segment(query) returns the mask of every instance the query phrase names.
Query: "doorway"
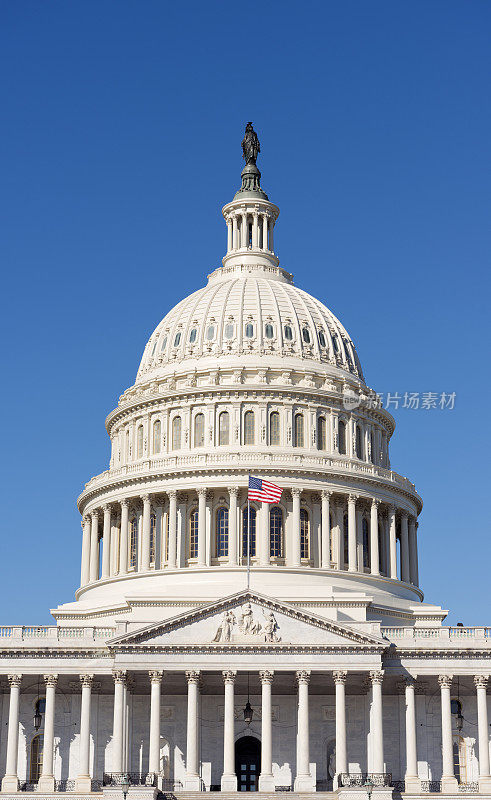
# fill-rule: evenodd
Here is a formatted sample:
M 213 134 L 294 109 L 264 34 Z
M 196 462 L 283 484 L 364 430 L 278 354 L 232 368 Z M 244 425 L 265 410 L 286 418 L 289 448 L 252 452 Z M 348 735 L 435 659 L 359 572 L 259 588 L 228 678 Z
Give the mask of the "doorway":
M 235 768 L 237 777 L 238 791 L 245 792 L 253 792 L 258 791 L 258 784 L 261 765 L 261 748 L 260 741 L 254 737 L 250 736 L 241 737 L 236 743 L 235 748 Z

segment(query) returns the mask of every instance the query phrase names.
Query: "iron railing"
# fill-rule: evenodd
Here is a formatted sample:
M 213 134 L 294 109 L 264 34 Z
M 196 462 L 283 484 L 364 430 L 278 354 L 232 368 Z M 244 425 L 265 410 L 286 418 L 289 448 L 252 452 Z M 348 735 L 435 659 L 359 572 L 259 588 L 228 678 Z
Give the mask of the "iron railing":
M 388 787 L 392 785 L 392 773 L 363 773 L 341 773 L 338 777 L 338 785 L 343 787 L 364 786 L 368 780 L 370 781 L 374 787 Z

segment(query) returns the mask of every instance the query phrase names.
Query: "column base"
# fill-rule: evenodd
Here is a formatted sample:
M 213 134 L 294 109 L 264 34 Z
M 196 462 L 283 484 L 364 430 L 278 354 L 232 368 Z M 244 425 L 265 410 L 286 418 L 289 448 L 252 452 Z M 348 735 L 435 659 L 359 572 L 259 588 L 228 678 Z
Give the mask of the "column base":
M 199 775 L 186 775 L 183 782 L 183 788 L 188 791 L 201 791 L 202 785 L 201 779 Z
M 421 779 L 417 777 L 413 776 L 409 776 L 405 778 L 405 792 L 409 794 L 421 794 Z
M 444 778 L 442 775 L 441 782 L 441 793 L 458 793 L 458 783 L 455 777 L 448 776 Z
M 260 774 L 259 779 L 259 791 L 271 792 L 275 792 L 275 782 L 274 778 L 272 774 Z
M 221 791 L 237 792 L 237 777 L 235 773 L 233 774 L 223 774 L 221 778 Z
M 54 776 L 48 775 L 41 775 L 38 782 L 38 791 L 45 792 L 54 792 L 55 788 L 55 781 Z
M 91 790 L 91 780 L 90 776 L 84 775 L 78 776 L 75 780 L 75 786 L 74 791 L 84 793 L 89 793 Z
M 2 780 L 1 787 L 1 792 L 17 792 L 19 789 L 19 780 L 17 776 L 9 775 L 5 775 Z
M 311 775 L 301 775 L 294 778 L 294 792 L 312 792 L 316 791 L 316 786 L 314 781 Z
M 479 792 L 487 794 L 491 793 L 491 776 L 483 776 L 479 778 Z

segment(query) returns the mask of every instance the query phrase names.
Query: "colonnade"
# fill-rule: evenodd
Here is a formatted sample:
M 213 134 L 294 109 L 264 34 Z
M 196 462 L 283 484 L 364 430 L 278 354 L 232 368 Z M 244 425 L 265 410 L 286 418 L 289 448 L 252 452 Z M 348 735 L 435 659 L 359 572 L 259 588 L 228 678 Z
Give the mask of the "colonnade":
M 201 790 L 203 786 L 200 774 L 199 707 L 201 680 L 207 674 L 194 669 L 184 671 L 187 687 L 186 760 L 184 788 L 188 790 Z M 297 691 L 297 746 L 295 791 L 315 791 L 315 783 L 310 771 L 310 728 L 309 695 L 310 669 L 300 669 L 295 672 Z M 259 791 L 274 791 L 272 723 L 272 692 L 275 674 L 273 670 L 260 670 L 261 696 L 261 772 L 259 778 Z M 237 777 L 235 773 L 235 730 L 234 691 L 237 672 L 229 668 L 222 672 L 224 692 L 222 791 L 237 790 Z M 370 740 L 368 772 L 381 777 L 385 775 L 382 686 L 384 675 L 383 670 L 371 670 L 368 674 L 370 689 Z M 112 772 L 118 774 L 131 770 L 125 744 L 125 715 L 128 673 L 124 670 L 114 670 L 113 674 L 114 686 L 114 704 L 112 750 Z M 346 726 L 346 670 L 336 670 L 330 673 L 335 685 L 335 702 L 336 780 L 341 784 L 349 780 L 349 745 Z M 19 699 L 22 675 L 8 675 L 10 690 L 6 768 L 2 783 L 2 792 L 16 791 L 19 787 L 18 774 Z M 457 792 L 457 783 L 454 773 L 452 741 L 451 699 L 450 689 L 453 675 L 439 675 L 438 682 L 440 687 L 442 746 L 442 792 Z M 91 788 L 90 763 L 90 727 L 93 675 L 80 675 L 81 699 L 79 772 L 75 784 L 75 791 L 89 792 Z M 57 674 L 44 675 L 46 700 L 42 770 L 38 786 L 40 791 L 54 791 L 54 722 Z M 415 679 L 407 675 L 405 682 L 406 791 L 417 792 L 422 789 L 418 771 L 416 731 Z M 160 714 L 162 671 L 153 670 L 148 673 L 150 685 L 150 700 L 148 773 L 157 774 L 160 769 Z M 486 698 L 487 676 L 477 675 L 474 679 L 477 697 L 480 784 L 489 787 L 490 773 L 488 719 Z
M 144 494 L 94 508 L 83 519 L 81 586 L 118 575 L 164 568 L 175 569 L 191 565 L 205 567 L 217 564 L 235 567 L 242 563 L 246 495 L 237 485 L 224 489 L 209 490 L 205 487 L 198 488 L 191 499 L 187 493 L 173 489 L 164 494 Z M 307 566 L 381 575 L 418 586 L 417 520 L 405 510 L 377 499 L 329 491 L 305 492 L 295 487 L 284 491 L 280 506 L 284 511 L 282 518 L 282 565 L 293 567 Z M 268 567 L 271 561 L 269 504 L 253 504 L 258 519 L 254 523 L 256 536 L 253 563 Z M 226 508 L 226 553 L 217 552 L 217 506 Z M 190 512 L 197 509 L 197 541 L 190 552 Z M 99 544 L 102 537 L 102 558 Z M 302 509 L 307 513 L 301 520 Z M 401 544 L 398 558 L 398 539 Z
M 275 221 L 269 212 L 265 210 L 253 209 L 255 210 L 239 210 L 229 215 L 226 220 L 228 232 L 227 245 L 227 253 L 252 246 L 253 249 L 259 249 L 274 253 L 274 236 L 273 232 Z

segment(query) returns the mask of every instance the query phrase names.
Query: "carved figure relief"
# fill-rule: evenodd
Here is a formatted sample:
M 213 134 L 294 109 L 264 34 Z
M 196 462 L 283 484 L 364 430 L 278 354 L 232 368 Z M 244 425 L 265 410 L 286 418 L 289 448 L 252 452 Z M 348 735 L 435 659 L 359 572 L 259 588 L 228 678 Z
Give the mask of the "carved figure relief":
M 232 611 L 225 611 L 212 642 L 239 642 L 245 639 L 250 639 L 260 641 L 267 643 L 276 643 L 282 641 L 277 632 L 279 627 L 273 611 L 263 612 L 264 620 L 258 620 L 254 618 L 254 613 L 250 602 L 247 602 L 242 605 L 238 620 Z

